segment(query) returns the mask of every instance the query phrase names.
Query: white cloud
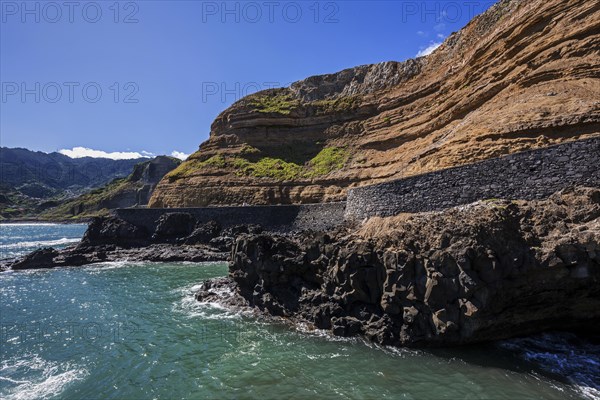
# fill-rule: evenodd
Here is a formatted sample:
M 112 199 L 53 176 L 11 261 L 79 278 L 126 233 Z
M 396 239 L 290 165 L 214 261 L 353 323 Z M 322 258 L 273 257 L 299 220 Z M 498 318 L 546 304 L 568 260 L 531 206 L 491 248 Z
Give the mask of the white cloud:
M 190 154 L 187 154 L 182 152 L 176 151 L 172 151 L 171 156 L 172 156 L 179 159 L 184 160 L 188 158 Z
M 81 147 L 75 147 L 71 149 L 62 149 L 58 152 L 72 158 L 92 157 L 101 158 L 107 158 L 115 160 L 132 159 L 145 157 L 149 157 L 147 152 L 141 152 L 145 154 L 137 152 L 107 152 L 100 150 L 94 150 L 89 148 Z
M 424 48 L 420 48 L 422 49 L 416 54 L 416 57 L 420 57 L 429 55 L 430 54 L 438 48 L 442 43 L 443 42 L 439 42 L 435 43 L 431 43 L 428 47 Z
M 421 36 L 422 37 L 426 36 L 429 34 L 421 30 L 419 30 L 418 32 L 417 30 L 417 35 Z
M 436 36 L 440 39 L 444 39 L 445 37 L 445 35 L 440 33 L 439 32 Z
M 107 158 L 117 160 L 143 158 L 152 158 L 156 156 L 154 153 L 143 150 L 139 152 L 108 152 L 82 147 L 75 147 L 71 149 L 62 149 L 57 152 L 72 158 L 92 157 L 99 158 Z M 172 151 L 171 156 L 184 160 L 190 155 L 179 151 Z

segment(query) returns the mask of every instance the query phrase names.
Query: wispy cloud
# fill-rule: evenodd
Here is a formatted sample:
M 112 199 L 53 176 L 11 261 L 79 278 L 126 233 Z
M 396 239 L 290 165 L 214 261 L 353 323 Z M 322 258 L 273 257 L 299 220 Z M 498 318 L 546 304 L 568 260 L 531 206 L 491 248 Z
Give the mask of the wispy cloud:
M 172 156 L 179 159 L 184 160 L 188 158 L 190 154 L 187 154 L 182 152 L 176 151 L 172 151 L 171 156 Z
M 133 159 L 138 158 L 149 157 L 149 153 L 144 151 L 143 154 L 136 152 L 107 152 L 100 150 L 96 150 L 88 148 L 82 147 L 75 147 L 71 149 L 62 149 L 58 152 L 72 158 L 92 157 L 99 158 L 106 158 L 116 160 Z
M 421 49 L 416 55 L 416 57 L 420 57 L 429 55 L 430 54 L 438 48 L 443 42 L 434 42 L 436 43 L 431 43 L 430 45 L 426 47 Z

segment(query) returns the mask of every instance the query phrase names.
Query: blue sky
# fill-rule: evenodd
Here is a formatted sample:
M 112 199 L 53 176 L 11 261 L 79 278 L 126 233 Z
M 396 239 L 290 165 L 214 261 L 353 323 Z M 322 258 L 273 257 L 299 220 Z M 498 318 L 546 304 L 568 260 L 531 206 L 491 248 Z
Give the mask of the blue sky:
M 24 147 L 48 152 L 79 147 L 114 153 L 111 157 L 118 157 L 120 152 L 152 154 L 191 153 L 208 137 L 211 121 L 224 109 L 244 94 L 273 86 L 286 86 L 291 82 L 316 74 L 329 73 L 357 65 L 412 58 L 433 48 L 452 32 L 461 28 L 475 15 L 487 9 L 494 1 L 201 1 L 77 1 L 67 5 L 63 2 L 2 1 L 0 33 L 0 79 L 2 86 L 0 117 L 0 145 L 11 147 Z M 82 154 L 79 148 L 72 154 Z

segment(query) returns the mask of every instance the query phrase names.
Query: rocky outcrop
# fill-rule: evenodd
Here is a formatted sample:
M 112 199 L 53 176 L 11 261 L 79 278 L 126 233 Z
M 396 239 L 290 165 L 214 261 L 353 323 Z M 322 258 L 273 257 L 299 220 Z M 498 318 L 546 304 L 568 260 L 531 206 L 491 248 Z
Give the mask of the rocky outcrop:
M 94 263 L 126 260 L 131 261 L 177 262 L 184 261 L 192 262 L 225 261 L 229 259 L 232 246 L 238 236 L 245 234 L 258 234 L 264 230 L 259 224 L 240 225 L 230 224 L 223 228 L 216 221 L 200 222 L 192 214 L 172 212 L 162 215 L 151 230 L 131 223 L 115 216 L 97 217 L 93 218 L 79 244 L 60 250 L 45 248 L 37 250 L 19 259 L 0 259 L 0 271 L 9 269 L 16 270 L 48 268 L 67 266 L 77 266 Z
M 81 241 L 80 247 L 86 247 L 109 244 L 118 244 L 123 247 L 138 246 L 143 246 L 149 244 L 147 231 L 128 222 L 114 217 L 110 216 L 108 217 L 99 217 L 92 219 Z
M 107 185 L 70 200 L 61 203 L 41 213 L 40 219 L 56 219 L 88 218 L 99 215 L 108 215 L 109 210 L 120 208 L 138 207 L 147 205 L 151 195 L 159 181 L 168 173 L 180 165 L 181 161 L 175 158 L 166 156 L 158 156 L 153 159 L 136 164 L 127 178 L 116 179 Z
M 393 61 L 370 65 L 365 65 L 347 69 L 333 74 L 315 76 L 293 83 L 290 88 L 295 97 L 305 102 L 334 99 L 367 94 L 391 88 L 409 80 L 419 74 L 426 61 L 423 57 L 418 59 L 410 59 L 404 62 L 397 62 Z
M 37 269 L 50 268 L 54 266 L 53 260 L 58 255 L 58 251 L 52 248 L 41 248 L 29 254 L 22 259 L 12 264 L 11 268 L 14 270 L 33 269 Z
M 128 179 L 129 181 L 137 183 L 139 187 L 136 191 L 135 203 L 129 206 L 143 206 L 147 205 L 156 186 L 164 176 L 181 164 L 180 160 L 173 157 L 165 156 L 158 156 L 153 159 L 135 166 L 131 175 Z M 120 208 L 127 207 L 127 206 L 120 206 Z
M 286 88 L 263 91 L 241 99 L 218 116 L 211 127 L 210 138 L 189 159 L 160 182 L 150 201 L 151 207 L 182 207 L 211 205 L 312 203 L 344 199 L 348 188 L 410 176 L 593 135 L 600 134 L 600 105 L 598 101 L 600 36 L 600 6 L 597 2 L 549 0 L 501 0 L 458 32 L 453 34 L 430 56 L 402 62 L 390 62 L 347 69 L 337 73 L 307 78 Z
M 331 331 L 335 335 L 347 336 L 362 335 L 376 343 L 409 346 L 463 344 L 504 338 L 552 329 L 572 329 L 597 330 L 600 320 L 600 190 L 596 188 L 578 188 L 560 192 L 545 200 L 519 201 L 491 200 L 442 211 L 371 219 L 362 225 L 332 232 L 291 237 L 259 234 L 241 236 L 236 240 L 228 278 L 206 282 L 196 297 L 200 300 L 253 308 L 297 323 Z M 237 295 L 225 299 L 214 289 L 226 285 Z

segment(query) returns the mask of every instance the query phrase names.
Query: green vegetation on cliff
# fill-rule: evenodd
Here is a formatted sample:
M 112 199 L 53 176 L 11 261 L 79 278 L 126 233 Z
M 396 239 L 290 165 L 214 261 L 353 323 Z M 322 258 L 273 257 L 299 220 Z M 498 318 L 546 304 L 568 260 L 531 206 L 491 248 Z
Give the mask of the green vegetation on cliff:
M 265 157 L 255 162 L 251 162 L 247 160 L 238 158 L 234 164 L 238 169 L 238 174 L 257 177 L 267 177 L 283 181 L 295 179 L 301 177 L 303 172 L 303 167 L 293 162 L 287 162 L 281 159 Z
M 194 175 L 198 171 L 204 169 L 205 167 L 224 168 L 227 166 L 226 160 L 223 155 L 214 155 L 206 160 L 202 161 L 195 159 L 191 159 L 181 164 L 176 168 L 167 174 L 166 176 L 171 182 L 176 180 Z
M 342 169 L 345 164 L 349 159 L 350 153 L 347 149 L 335 147 L 326 147 L 317 154 L 314 158 L 309 161 L 309 171 L 305 174 L 310 177 L 315 177 L 322 176 L 335 171 Z
M 317 114 L 322 115 L 326 114 L 341 113 L 349 111 L 354 109 L 358 107 L 360 103 L 360 100 L 358 96 L 347 96 L 331 99 L 327 99 L 314 101 L 309 104 L 317 107 Z
M 361 99 L 357 96 L 347 96 L 329 99 L 325 99 L 304 103 L 299 100 L 291 93 L 285 90 L 272 92 L 270 91 L 260 93 L 250 96 L 249 101 L 250 106 L 260 113 L 276 113 L 284 115 L 289 115 L 291 111 L 303 105 L 307 107 L 311 107 L 315 109 L 317 115 L 322 115 L 348 112 L 358 107 Z
M 203 161 L 192 159 L 185 162 L 166 176 L 171 182 L 200 173 L 208 168 L 215 169 L 234 169 L 237 176 L 250 176 L 260 178 L 269 178 L 282 181 L 305 178 L 313 178 L 323 176 L 343 168 L 351 155 L 348 149 L 336 147 L 325 147 L 306 163 L 301 163 L 270 156 L 261 156 L 261 150 L 245 144 L 238 156 L 215 155 Z
M 134 191 L 138 189 L 138 185 L 127 178 L 122 178 L 114 180 L 106 186 L 95 189 L 76 198 L 65 202 L 40 214 L 40 219 L 54 220 L 65 219 L 69 218 L 74 219 L 89 218 L 95 216 L 108 215 L 109 209 L 103 206 L 112 199 L 127 191 Z
M 290 93 L 286 91 L 278 91 L 274 93 L 261 93 L 250 96 L 250 105 L 254 107 L 258 112 L 265 113 L 277 113 L 285 115 L 289 115 L 291 111 L 299 106 L 300 102 Z

